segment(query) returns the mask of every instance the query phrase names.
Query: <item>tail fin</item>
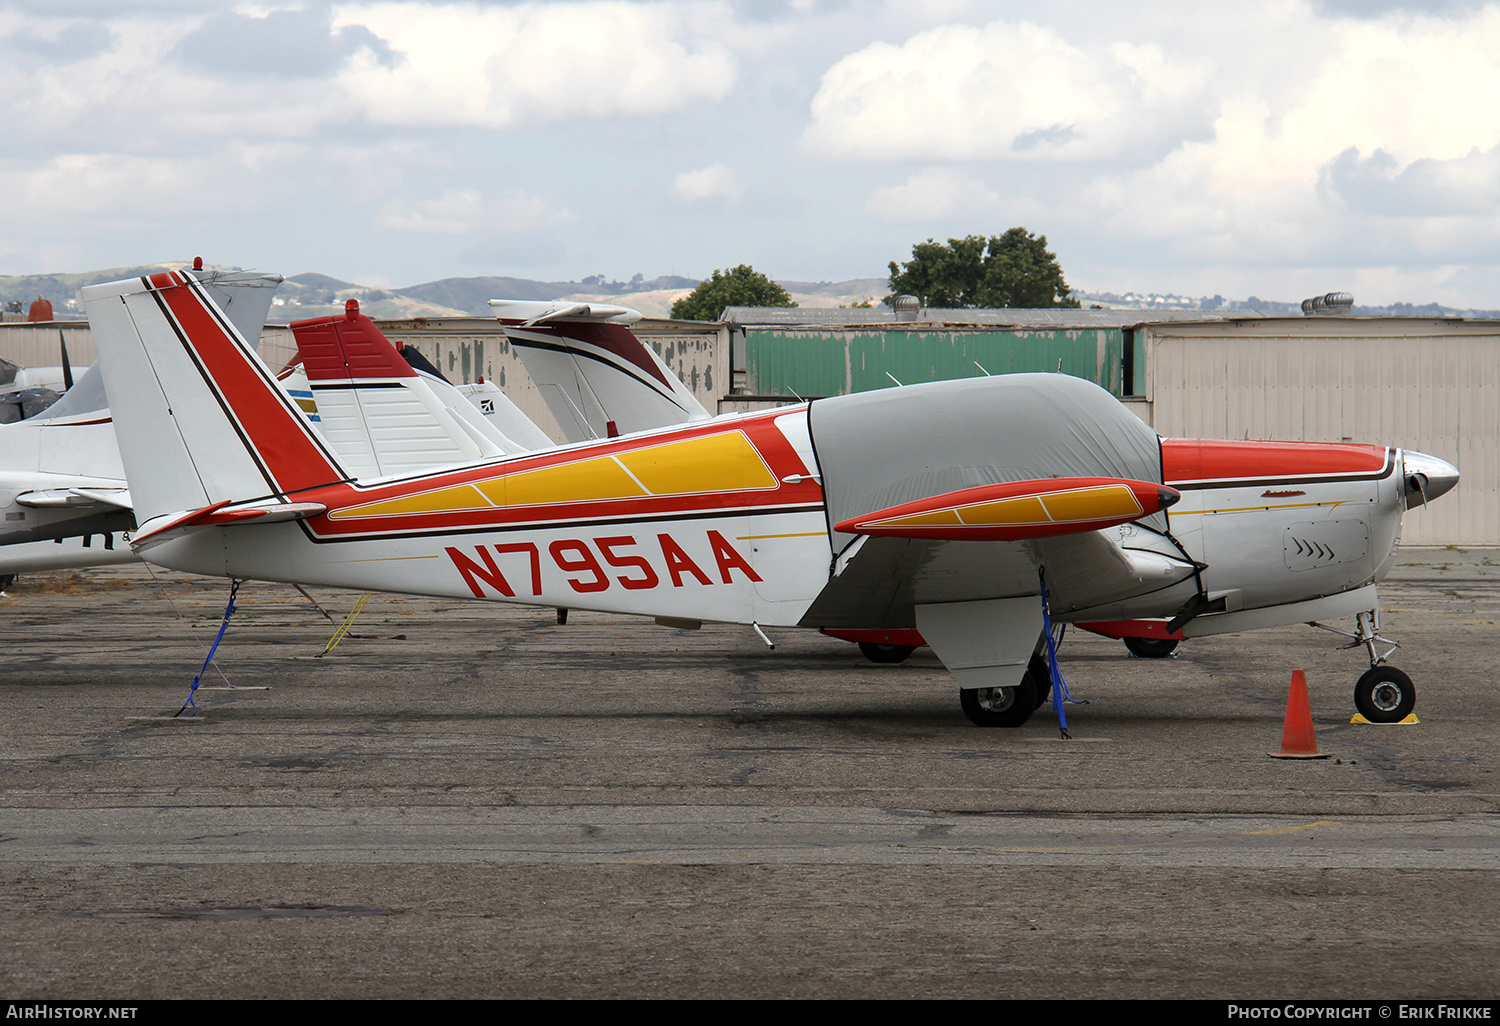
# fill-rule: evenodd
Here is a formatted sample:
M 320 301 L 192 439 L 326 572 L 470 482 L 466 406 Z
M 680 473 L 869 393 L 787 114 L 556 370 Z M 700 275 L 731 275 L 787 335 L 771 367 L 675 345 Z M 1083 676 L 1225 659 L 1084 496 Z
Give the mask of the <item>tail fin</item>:
M 350 300 L 345 315 L 293 322 L 292 329 L 316 407 L 319 430 L 356 478 L 417 472 L 431 467 L 516 453 L 535 448 L 514 440 L 496 426 L 456 388 L 440 377 L 417 373 L 412 364 Z M 527 421 L 532 433 L 550 448 L 551 442 Z M 486 397 L 492 405 L 509 401 L 499 394 Z
M 183 276 L 199 282 L 204 291 L 252 349 L 258 352 L 260 339 L 276 289 L 283 280 L 282 276 L 240 271 L 214 271 L 202 269 L 202 258 L 195 258 L 194 267 L 181 272 Z
M 481 380 L 449 387 L 465 399 L 497 430 L 509 440 L 526 451 L 537 451 L 556 447 L 556 443 L 491 381 Z M 403 355 L 413 352 L 412 347 L 408 346 L 402 349 Z
M 81 290 L 107 386 L 119 445 L 140 525 L 157 517 L 230 501 L 286 496 L 307 489 L 347 480 L 349 476 L 272 376 L 205 284 L 189 273 L 169 273 L 88 287 Z
M 613 305 L 509 300 L 494 300 L 490 302 L 506 334 L 570 443 L 706 419 L 711 416 L 666 364 L 627 327 L 642 317 L 636 310 Z

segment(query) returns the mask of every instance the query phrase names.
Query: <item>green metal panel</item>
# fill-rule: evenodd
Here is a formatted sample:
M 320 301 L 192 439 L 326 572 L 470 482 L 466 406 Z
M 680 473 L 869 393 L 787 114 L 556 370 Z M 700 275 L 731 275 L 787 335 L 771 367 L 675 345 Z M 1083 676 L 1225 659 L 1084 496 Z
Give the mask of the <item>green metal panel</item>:
M 1088 379 L 1119 396 L 1123 386 L 1123 335 L 1119 328 L 991 330 L 873 330 L 749 329 L 744 329 L 746 385 L 750 394 L 807 397 L 850 393 L 894 386 L 893 378 L 903 384 L 1020 372 L 1061 372 Z
M 1145 341 L 1147 333 L 1136 328 L 1127 328 L 1122 333 L 1126 340 L 1122 363 L 1129 363 L 1129 390 L 1122 390 L 1121 394 L 1144 396 L 1146 392 L 1146 348 Z

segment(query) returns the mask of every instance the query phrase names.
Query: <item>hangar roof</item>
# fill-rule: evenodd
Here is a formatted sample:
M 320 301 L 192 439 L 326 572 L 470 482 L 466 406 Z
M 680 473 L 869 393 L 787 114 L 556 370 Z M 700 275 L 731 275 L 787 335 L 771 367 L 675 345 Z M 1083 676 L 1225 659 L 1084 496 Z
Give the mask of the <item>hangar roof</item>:
M 890 307 L 866 308 L 729 307 L 723 312 L 722 320 L 737 326 L 817 327 L 890 326 L 897 324 L 993 325 L 1074 328 L 1114 328 L 1167 321 L 1210 321 L 1263 316 L 1246 310 L 1172 310 L 1025 308 L 975 309 L 949 308 L 924 308 L 914 314 L 896 313 Z

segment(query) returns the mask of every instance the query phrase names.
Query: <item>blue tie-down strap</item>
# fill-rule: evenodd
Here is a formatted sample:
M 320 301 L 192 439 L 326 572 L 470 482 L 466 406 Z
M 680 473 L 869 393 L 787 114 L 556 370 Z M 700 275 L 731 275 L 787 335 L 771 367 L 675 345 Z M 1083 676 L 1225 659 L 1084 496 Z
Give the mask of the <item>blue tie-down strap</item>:
M 1071 739 L 1068 732 L 1064 704 L 1088 704 L 1088 701 L 1078 701 L 1071 698 L 1066 681 L 1060 670 L 1057 655 L 1057 644 L 1060 639 L 1054 636 L 1050 614 L 1050 603 L 1044 575 L 1041 576 L 1041 590 L 1044 631 L 1047 640 L 1048 662 L 1050 671 L 1052 698 L 1059 720 L 1060 735 L 1064 739 Z
M 203 665 L 199 672 L 191 681 L 189 694 L 184 704 L 174 716 L 196 716 L 197 712 L 194 696 L 204 674 L 212 662 L 215 653 L 225 633 L 235 606 L 236 594 L 242 582 L 238 580 L 233 580 L 230 595 L 222 620 L 221 625 L 208 652 Z

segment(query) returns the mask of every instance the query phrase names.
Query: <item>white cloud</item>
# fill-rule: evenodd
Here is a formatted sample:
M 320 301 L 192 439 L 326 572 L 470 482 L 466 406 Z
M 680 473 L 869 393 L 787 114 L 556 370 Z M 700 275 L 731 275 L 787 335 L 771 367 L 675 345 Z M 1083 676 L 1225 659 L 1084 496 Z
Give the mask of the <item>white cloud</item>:
M 876 190 L 864 205 L 866 212 L 885 221 L 900 223 L 926 223 L 959 214 L 981 217 L 998 204 L 999 198 L 986 184 L 972 177 L 950 169 L 926 169 L 914 173 L 903 184 Z
M 403 282 L 477 271 L 541 277 L 674 272 L 719 265 L 726 232 L 755 264 L 781 276 L 812 278 L 875 274 L 919 237 L 991 233 L 1022 224 L 1059 244 L 1070 279 L 1104 288 L 1186 289 L 1290 298 L 1347 285 L 1417 302 L 1434 295 L 1500 308 L 1500 117 L 1500 0 L 1247 0 L 1211 5 L 1168 0 L 1129 6 L 1091 0 L 1025 5 L 1016 0 L 557 0 L 236 0 L 232 4 L 166 0 L 0 0 L 0 86 L 7 112 L 0 190 L 9 200 L 0 246 L 6 270 L 99 266 L 207 251 L 344 275 L 356 269 Z M 703 209 L 714 209 L 715 232 L 703 231 Z
M 680 173 L 674 178 L 671 188 L 672 196 L 685 203 L 698 203 L 715 199 L 721 199 L 731 204 L 737 203 L 743 198 L 744 190 L 739 178 L 733 169 L 721 162 L 697 170 Z
M 40 163 L 6 162 L 0 165 L 0 194 L 7 196 L 7 227 L 15 228 L 59 222 L 71 225 L 82 219 L 94 221 L 201 213 L 222 204 L 223 198 L 199 187 L 210 169 L 210 162 L 104 153 L 62 155 Z
M 495 200 L 488 200 L 476 189 L 450 189 L 435 198 L 410 202 L 392 201 L 385 204 L 376 225 L 383 230 L 438 235 L 471 235 L 483 233 L 517 233 L 556 227 L 576 220 L 576 215 L 546 197 L 512 189 Z
M 1500 47 L 1500 9 L 1488 7 L 1455 19 L 1392 17 L 1371 21 L 1301 24 L 1300 33 L 1316 35 L 1319 60 L 1309 63 L 1306 52 L 1280 56 L 1275 69 L 1293 77 L 1292 88 L 1255 90 L 1245 81 L 1222 101 L 1209 138 L 1184 142 L 1153 167 L 1099 178 L 1083 194 L 1108 230 L 1165 243 L 1178 256 L 1230 261 L 1346 261 L 1352 266 L 1437 260 L 1484 239 L 1500 244 L 1495 215 L 1500 191 L 1494 184 L 1500 121 L 1487 113 L 1500 108 L 1500 66 L 1492 58 Z M 1477 215 L 1460 224 L 1454 215 Z
M 366 122 L 385 130 L 461 126 L 498 129 L 586 118 L 626 117 L 659 113 L 722 98 L 736 81 L 736 59 L 722 38 L 732 34 L 734 18 L 724 5 L 686 0 L 638 3 L 619 0 L 504 5 L 398 2 L 231 13 L 211 6 L 178 14 L 121 11 L 98 22 L 15 18 L 0 37 L 0 94 L 7 96 L 8 130 L 49 139 L 70 132 L 87 134 L 96 148 L 107 139 L 129 148 L 185 138 L 306 138 L 331 125 Z M 44 48 L 68 43 L 74 56 L 64 60 Z
M 1422 158 L 1401 167 L 1394 157 L 1380 148 L 1367 157 L 1351 146 L 1321 169 L 1326 190 L 1352 210 L 1378 217 L 1437 217 L 1495 213 L 1500 207 L 1500 146 L 1484 152 L 1474 150 L 1462 157 L 1449 160 Z
M 812 119 L 803 140 L 813 151 L 831 156 L 877 160 L 1083 159 L 1110 154 L 1159 120 L 1178 116 L 1177 107 L 1192 97 L 1206 76 L 1199 63 L 1170 60 L 1158 47 L 1123 45 L 1092 52 L 1069 43 L 1054 29 L 1029 23 L 994 22 L 985 26 L 947 25 L 921 32 L 899 46 L 877 42 L 839 61 L 825 73 L 811 107 Z
M 716 36 L 727 29 L 728 9 L 718 21 L 705 17 L 704 4 L 595 0 L 577 3 L 529 3 L 500 7 L 448 4 L 382 3 L 342 7 L 334 25 L 363 25 L 402 56 L 395 67 L 366 50 L 353 59 L 340 84 L 374 122 L 416 125 L 478 125 L 491 128 L 552 122 L 577 117 L 629 116 L 674 110 L 694 101 L 721 99 L 735 81 L 736 65 L 730 50 Z

